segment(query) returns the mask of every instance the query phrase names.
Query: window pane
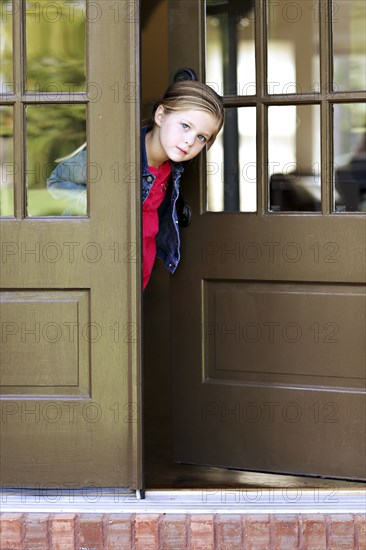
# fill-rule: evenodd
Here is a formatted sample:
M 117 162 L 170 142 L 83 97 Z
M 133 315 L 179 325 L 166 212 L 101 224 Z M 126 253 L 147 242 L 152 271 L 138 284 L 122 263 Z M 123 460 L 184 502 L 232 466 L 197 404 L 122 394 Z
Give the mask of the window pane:
M 14 216 L 14 196 L 13 191 L 15 166 L 14 168 L 13 147 L 13 108 L 8 106 L 0 106 L 0 191 L 0 216 Z
M 255 95 L 256 91 L 255 84 L 255 55 L 254 32 L 254 0 L 229 0 L 225 2 L 221 0 L 206 0 L 206 82 L 221 95 Z
M 244 107 L 242 108 L 228 108 L 225 112 L 225 124 L 217 139 L 207 155 L 207 211 L 234 211 L 251 212 L 256 211 L 257 206 L 256 187 L 256 107 Z
M 299 0 L 290 3 L 286 0 L 268 0 L 267 4 L 268 30 L 268 94 L 298 94 L 319 91 L 320 74 L 319 69 L 319 1 Z
M 321 211 L 320 158 L 320 110 L 318 105 L 293 106 L 273 106 L 268 109 L 268 158 L 270 210 L 275 211 Z
M 65 92 L 72 93 L 85 90 L 85 41 L 86 11 L 85 0 L 64 0 L 60 2 L 52 2 L 48 0 L 26 1 L 26 87 L 28 91 L 51 92 Z
M 335 91 L 366 90 L 366 69 L 365 65 L 366 47 L 366 4 L 364 0 L 337 0 L 333 5 L 333 12 L 332 16 L 333 28 L 333 44 L 334 68 L 333 87 Z
M 12 2 L 9 0 L 0 0 L 0 93 L 7 93 L 13 91 L 13 86 L 12 47 L 13 40 L 12 35 L 13 30 L 12 23 Z
M 348 212 L 353 211 L 366 212 L 366 103 L 352 103 L 350 104 L 337 104 L 333 106 L 334 128 L 334 154 L 335 210 L 341 212 Z
M 31 105 L 26 108 L 27 142 L 27 154 L 26 177 L 28 193 L 28 216 L 85 216 L 87 212 L 86 187 L 86 150 L 84 146 L 86 139 L 86 105 L 59 105 Z

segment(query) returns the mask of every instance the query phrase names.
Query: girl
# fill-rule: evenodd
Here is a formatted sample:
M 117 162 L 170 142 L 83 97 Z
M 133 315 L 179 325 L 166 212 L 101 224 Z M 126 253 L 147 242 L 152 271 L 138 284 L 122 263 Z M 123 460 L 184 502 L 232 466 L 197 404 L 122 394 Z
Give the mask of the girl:
M 209 148 L 213 143 L 224 122 L 224 112 L 221 98 L 208 86 L 196 81 L 182 81 L 174 84 L 168 89 L 162 99 L 155 104 L 150 125 L 144 127 L 142 133 L 142 184 L 143 246 L 143 285 L 145 289 L 149 279 L 157 255 L 172 274 L 180 261 L 180 244 L 178 218 L 176 206 L 180 187 L 180 180 L 184 167 L 184 163 L 196 157 L 205 147 Z
M 210 148 L 222 126 L 224 121 L 224 113 L 222 100 L 208 85 L 195 81 L 180 81 L 170 86 L 161 100 L 154 105 L 152 118 L 143 125 L 141 136 L 142 217 L 143 249 L 143 288 L 146 288 L 157 255 L 172 274 L 180 261 L 180 246 L 177 201 L 180 191 L 180 181 L 184 168 L 184 163 L 194 158 L 205 148 Z M 76 154 L 63 160 L 51 175 L 47 182 L 49 191 L 57 198 L 62 189 L 75 192 L 80 203 L 80 192 L 86 195 L 85 174 L 83 182 L 70 181 L 71 165 L 75 174 L 75 168 L 80 164 L 77 174 L 85 173 L 85 151 L 78 150 Z

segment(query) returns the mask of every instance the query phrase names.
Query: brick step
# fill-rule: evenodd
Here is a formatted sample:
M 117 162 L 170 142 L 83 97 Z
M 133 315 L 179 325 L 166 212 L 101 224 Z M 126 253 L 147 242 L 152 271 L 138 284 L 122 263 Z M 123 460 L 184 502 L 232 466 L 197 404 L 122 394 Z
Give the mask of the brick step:
M 0 546 L 1 550 L 185 550 L 350 550 L 366 550 L 366 514 L 191 514 L 74 514 L 2 513 L 0 517 L 1 525 Z

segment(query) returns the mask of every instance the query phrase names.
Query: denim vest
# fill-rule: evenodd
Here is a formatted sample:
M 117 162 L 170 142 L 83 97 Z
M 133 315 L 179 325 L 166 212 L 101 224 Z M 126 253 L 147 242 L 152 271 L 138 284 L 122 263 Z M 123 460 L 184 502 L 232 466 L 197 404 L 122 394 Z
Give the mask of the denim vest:
M 60 162 L 47 180 L 47 189 L 56 200 L 62 200 L 66 208 L 62 215 L 86 215 L 86 170 L 87 154 L 85 148 L 72 156 Z M 176 207 L 176 202 L 179 195 L 180 178 L 184 169 L 181 163 L 171 162 L 172 172 L 169 185 L 163 202 L 158 210 L 159 218 L 159 231 L 156 239 L 157 255 L 164 263 L 166 267 L 172 274 L 175 270 L 180 260 L 180 244 L 178 218 Z M 145 145 L 145 135 L 152 127 L 144 127 L 141 131 L 141 181 L 142 203 L 146 200 L 156 177 L 148 171 L 148 166 Z

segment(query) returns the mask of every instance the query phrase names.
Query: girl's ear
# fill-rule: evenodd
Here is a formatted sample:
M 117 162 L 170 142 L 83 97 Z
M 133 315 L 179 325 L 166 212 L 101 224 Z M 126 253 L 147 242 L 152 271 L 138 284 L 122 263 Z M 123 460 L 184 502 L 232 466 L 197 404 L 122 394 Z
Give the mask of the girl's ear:
M 155 124 L 156 124 L 159 126 L 161 126 L 162 121 L 165 115 L 164 107 L 161 105 L 159 105 L 156 110 L 155 112 L 154 119 Z

